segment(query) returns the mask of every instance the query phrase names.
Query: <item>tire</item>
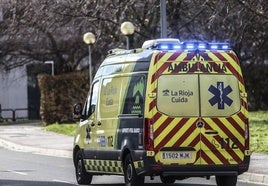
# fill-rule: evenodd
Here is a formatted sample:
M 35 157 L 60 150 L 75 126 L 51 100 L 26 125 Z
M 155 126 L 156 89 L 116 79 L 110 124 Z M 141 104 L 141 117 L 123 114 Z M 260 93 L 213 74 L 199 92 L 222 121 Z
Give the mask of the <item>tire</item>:
M 216 180 L 217 186 L 236 186 L 237 180 L 237 176 L 216 176 Z
M 176 179 L 174 177 L 170 176 L 162 176 L 161 174 L 160 178 L 162 183 L 167 184 L 171 184 L 175 183 Z
M 84 164 L 84 162 L 81 150 L 80 150 L 76 153 L 75 158 L 75 165 L 76 179 L 78 184 L 85 185 L 90 185 L 92 181 L 92 175 L 90 175 L 90 174 L 86 172 Z
M 130 154 L 128 154 L 125 159 L 124 164 L 124 168 L 123 166 L 124 172 L 125 186 L 141 186 L 145 183 L 144 182 L 145 177 L 143 176 L 138 176 L 135 170 L 135 168 L 132 161 Z

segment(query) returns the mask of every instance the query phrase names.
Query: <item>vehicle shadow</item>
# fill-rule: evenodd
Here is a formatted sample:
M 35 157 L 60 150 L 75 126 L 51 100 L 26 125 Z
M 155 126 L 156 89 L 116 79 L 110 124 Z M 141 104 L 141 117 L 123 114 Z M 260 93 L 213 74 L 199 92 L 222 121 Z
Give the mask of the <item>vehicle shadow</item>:
M 214 186 L 212 185 L 203 184 L 199 184 L 183 183 L 167 184 L 160 183 L 146 183 L 142 186 Z M 89 186 L 126 186 L 123 184 L 92 184 Z
M 61 182 L 57 182 L 41 181 L 34 181 L 28 180 L 30 181 L 20 180 L 4 180 L 0 179 L 0 185 L 3 186 L 77 186 L 77 184 L 67 183 Z
M 0 180 L 0 185 L 3 186 L 41 186 L 77 186 L 78 184 L 69 183 L 61 182 L 57 182 L 41 181 L 37 181 L 13 180 Z M 144 186 L 212 186 L 210 185 L 198 184 L 180 183 L 171 184 L 153 183 L 145 183 Z M 124 184 L 116 184 L 112 183 L 114 184 L 91 184 L 91 186 L 124 186 Z
M 146 183 L 142 186 L 214 186 L 212 185 L 196 184 L 180 183 L 170 184 L 154 183 Z M 92 186 L 126 186 L 123 184 L 91 184 L 93 185 L 89 185 Z

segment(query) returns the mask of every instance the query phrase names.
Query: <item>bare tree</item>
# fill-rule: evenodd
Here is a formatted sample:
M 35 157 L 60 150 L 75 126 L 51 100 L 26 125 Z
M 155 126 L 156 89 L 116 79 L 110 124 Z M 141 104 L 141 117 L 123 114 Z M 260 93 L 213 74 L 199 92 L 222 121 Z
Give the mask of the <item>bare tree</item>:
M 115 47 L 123 47 L 124 37 L 119 33 L 120 24 L 127 19 L 133 21 L 137 28 L 136 31 L 137 34 L 136 38 L 149 38 L 152 34 L 153 27 L 155 27 L 153 32 L 156 33 L 156 27 L 158 19 L 156 7 L 159 6 L 148 2 L 142 3 L 143 1 L 138 2 L 134 1 L 88 1 L 82 0 L 78 1 L 72 0 L 57 1 L 45 0 L 40 1 L 29 0 L 25 1 L 16 1 L 9 4 L 4 13 L 4 20 L 1 24 L 1 37 L 0 41 L 1 49 L 1 64 L 6 70 L 23 64 L 35 61 L 40 61 L 53 60 L 56 65 L 56 73 L 58 74 L 76 70 L 77 66 L 81 63 L 82 59 L 87 55 L 87 47 L 83 44 L 82 39 L 83 34 L 88 31 L 94 32 L 97 36 L 97 42 L 94 46 L 93 58 L 95 63 L 100 62 L 103 58 L 108 50 Z M 139 41 L 136 45 L 140 45 Z
M 53 60 L 56 65 L 56 73 L 58 74 L 76 70 L 78 66 L 87 54 L 87 48 L 82 41 L 82 37 L 85 32 L 90 31 L 96 34 L 97 40 L 93 47 L 93 63 L 95 64 L 101 61 L 109 49 L 119 47 L 124 47 L 124 38 L 120 32 L 119 28 L 121 23 L 127 20 L 133 22 L 136 28 L 134 39 L 134 47 L 140 47 L 144 40 L 154 38 L 160 37 L 159 6 L 159 1 L 147 0 L 113 0 L 109 1 L 99 0 L 25 0 L 13 0 L 3 10 L 3 16 L 4 20 L 0 24 L 0 32 L 1 36 L 0 41 L 1 50 L 0 57 L 0 65 L 7 69 L 33 61 L 40 61 Z M 230 41 L 240 57 L 242 62 L 254 63 L 259 64 L 267 60 L 267 30 L 267 0 L 261 0 L 237 1 L 235 0 L 171 0 L 167 2 L 168 24 L 168 36 L 179 38 L 183 41 L 188 40 L 219 41 Z

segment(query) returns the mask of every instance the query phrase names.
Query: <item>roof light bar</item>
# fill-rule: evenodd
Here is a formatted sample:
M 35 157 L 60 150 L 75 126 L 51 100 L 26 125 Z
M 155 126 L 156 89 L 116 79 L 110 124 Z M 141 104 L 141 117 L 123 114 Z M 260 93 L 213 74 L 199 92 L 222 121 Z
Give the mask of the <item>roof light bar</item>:
M 185 43 L 178 44 L 174 44 L 160 43 L 155 46 L 156 49 L 161 50 L 229 50 L 231 49 L 229 44 L 227 43 L 209 43 L 187 42 L 183 42 Z
M 145 42 L 142 48 L 150 49 L 165 50 L 230 50 L 231 48 L 229 43 L 216 43 L 198 42 L 183 42 L 183 43 L 176 39 L 159 39 L 155 40 L 150 40 Z

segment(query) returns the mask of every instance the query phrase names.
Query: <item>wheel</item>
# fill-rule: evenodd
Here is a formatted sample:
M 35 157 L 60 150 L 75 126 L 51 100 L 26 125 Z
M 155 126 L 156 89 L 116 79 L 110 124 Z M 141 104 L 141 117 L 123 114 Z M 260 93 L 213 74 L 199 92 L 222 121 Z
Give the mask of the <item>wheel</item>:
M 139 176 L 137 175 L 131 158 L 130 154 L 128 154 L 125 159 L 124 164 L 124 173 L 125 185 L 128 186 L 140 186 L 144 184 L 144 176 Z
M 84 185 L 88 185 L 91 184 L 92 180 L 92 175 L 90 175 L 90 174 L 86 172 L 84 164 L 84 162 L 81 150 L 80 150 L 76 153 L 75 160 L 75 167 L 76 177 L 78 184 Z
M 167 184 L 171 184 L 175 183 L 176 179 L 174 177 L 170 176 L 162 176 L 161 174 L 160 178 L 162 182 L 162 183 Z
M 237 180 L 237 176 L 216 176 L 216 180 L 217 186 L 236 186 Z

